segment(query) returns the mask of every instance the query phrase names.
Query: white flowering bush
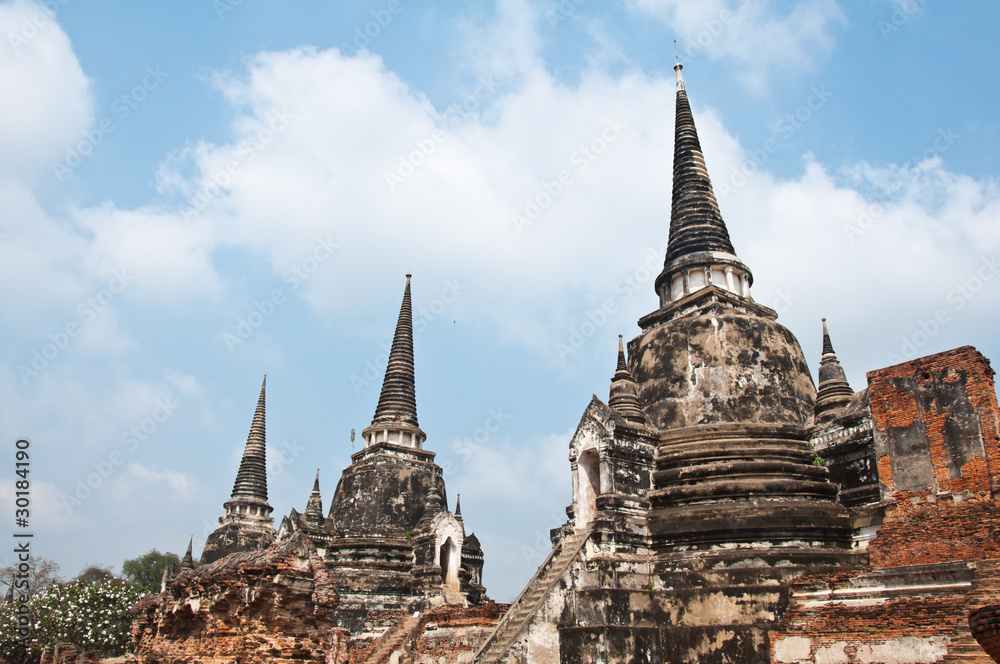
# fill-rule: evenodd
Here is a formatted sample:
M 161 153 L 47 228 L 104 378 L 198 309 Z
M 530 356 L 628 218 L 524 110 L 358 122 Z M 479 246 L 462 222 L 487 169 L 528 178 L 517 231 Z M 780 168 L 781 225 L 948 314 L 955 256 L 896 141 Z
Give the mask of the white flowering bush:
M 130 584 L 116 578 L 110 578 L 91 583 L 77 581 L 53 584 L 31 599 L 32 630 L 31 661 L 36 661 L 42 649 L 60 643 L 72 644 L 80 650 L 98 651 L 109 657 L 126 653 L 131 645 L 131 609 L 142 596 L 142 592 Z M 15 623 L 13 602 L 5 602 L 0 608 L 0 645 L 6 653 L 9 646 L 16 650 L 13 634 L 7 635 L 7 626 Z
M 24 664 L 38 660 L 37 656 L 33 656 L 32 650 L 25 647 L 23 642 L 19 641 L 20 636 L 17 632 L 18 620 L 16 609 L 17 605 L 14 601 L 3 601 L 0 605 L 0 661 L 5 661 L 14 664 Z

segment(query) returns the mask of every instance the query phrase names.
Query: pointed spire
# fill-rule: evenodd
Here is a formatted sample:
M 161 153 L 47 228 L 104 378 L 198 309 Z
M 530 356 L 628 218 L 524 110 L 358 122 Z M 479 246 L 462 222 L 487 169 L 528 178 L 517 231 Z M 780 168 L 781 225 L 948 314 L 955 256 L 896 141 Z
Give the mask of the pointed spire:
M 722 218 L 705 163 L 682 75 L 682 65 L 678 63 L 674 66 L 677 76 L 675 131 L 671 219 L 666 264 L 682 256 L 698 252 L 715 251 L 736 256 L 726 226 Z
M 461 514 L 460 494 L 457 494 L 456 501 L 456 505 L 455 516 L 460 518 Z
M 411 299 L 410 279 L 412 275 L 408 273 L 402 302 L 382 388 L 372 425 L 391 423 L 403 423 L 418 427 L 415 397 Z
M 687 298 L 701 291 L 710 301 L 743 307 L 753 300 L 749 292 L 753 282 L 752 272 L 736 256 L 726 225 L 723 220 L 705 162 L 682 75 L 682 65 L 678 62 L 674 68 L 677 75 L 671 213 L 667 250 L 663 269 L 654 282 L 654 289 L 659 297 L 659 310 L 639 320 L 640 326 L 644 330 L 690 312 L 698 311 Z M 757 313 L 770 315 L 771 310 L 764 308 Z M 687 304 L 682 307 L 672 306 L 683 300 Z M 720 298 L 719 293 L 729 293 Z
M 244 496 L 267 501 L 266 466 L 265 392 L 266 388 L 266 376 L 265 376 L 243 455 L 234 485 L 232 497 Z
M 195 566 L 193 558 L 193 536 L 191 536 L 186 552 L 181 562 L 181 566 L 182 570 L 191 570 L 195 569 Z
M 628 421 L 638 423 L 645 423 L 645 418 L 638 395 L 638 386 L 627 366 L 622 335 L 619 335 L 618 358 L 616 372 L 612 379 L 610 390 L 609 405 Z
M 303 515 L 306 521 L 310 524 L 317 527 L 322 527 L 325 521 L 323 513 L 319 482 L 319 469 L 317 469 L 313 488 L 309 498 Z
M 832 356 L 835 361 L 837 359 L 832 345 L 826 321 L 826 318 L 822 318 L 823 336 L 822 355 L 824 360 L 828 355 Z
M 821 361 L 818 372 L 819 381 L 816 405 L 814 411 L 815 420 L 817 424 L 831 420 L 847 407 L 853 396 L 853 391 L 848 382 L 844 371 L 833 348 L 825 317 L 822 321 L 823 331 L 823 347 Z
M 616 372 L 616 378 L 620 372 L 628 372 L 625 353 L 623 343 L 623 336 L 619 333 L 619 342 L 617 363 Z
M 163 572 L 161 576 L 160 587 L 160 593 L 166 592 L 167 587 L 169 580 L 169 571 L 172 564 L 168 562 L 164 567 Z

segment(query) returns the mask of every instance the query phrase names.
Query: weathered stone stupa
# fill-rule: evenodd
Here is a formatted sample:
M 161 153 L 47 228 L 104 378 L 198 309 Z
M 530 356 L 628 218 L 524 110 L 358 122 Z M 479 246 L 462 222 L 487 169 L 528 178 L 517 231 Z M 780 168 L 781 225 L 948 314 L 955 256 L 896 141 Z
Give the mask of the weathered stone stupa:
M 267 496 L 265 402 L 266 380 L 265 376 L 230 500 L 224 503 L 225 514 L 219 519 L 221 526 L 207 537 L 200 563 L 207 564 L 220 559 L 231 553 L 262 550 L 275 541 L 276 535 Z
M 818 396 L 800 346 L 792 333 L 776 322 L 777 313 L 751 299 L 752 273 L 735 252 L 714 195 L 678 63 L 672 201 L 668 248 L 663 270 L 654 283 L 660 307 L 639 320 L 640 335 L 628 343 L 628 360 L 621 346 L 607 406 L 594 396 L 569 446 L 574 496 L 567 525 L 553 532 L 554 551 L 479 653 L 480 661 L 750 662 L 767 655 L 769 628 L 788 600 L 787 580 L 807 569 L 836 570 L 852 565 L 852 521 L 837 499 L 838 489 L 808 443 Z
M 371 425 L 363 430 L 364 448 L 352 456 L 352 464 L 344 470 L 324 520 L 322 513 L 318 474 L 304 513 L 294 510 L 281 521 L 279 538 L 302 530 L 321 552 L 340 586 L 341 606 L 337 613 L 338 624 L 353 630 L 359 629 L 366 615 L 373 610 L 415 611 L 444 603 L 478 604 L 485 600 L 485 589 L 481 584 L 483 555 L 475 536 L 467 538 L 459 507 L 450 512 L 442 470 L 434 461 L 435 453 L 423 448 L 427 436 L 419 427 L 416 407 L 410 275 L 408 276 L 380 396 Z

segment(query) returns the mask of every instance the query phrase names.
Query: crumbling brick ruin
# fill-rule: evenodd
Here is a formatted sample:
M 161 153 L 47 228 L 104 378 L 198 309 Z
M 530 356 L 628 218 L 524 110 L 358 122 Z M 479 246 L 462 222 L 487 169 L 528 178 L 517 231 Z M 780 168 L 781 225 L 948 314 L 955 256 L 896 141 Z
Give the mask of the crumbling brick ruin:
M 868 373 L 871 437 L 857 447 L 878 473 L 858 475 L 857 480 L 879 488 L 880 500 L 861 508 L 875 507 L 880 517 L 876 534 L 868 543 L 869 564 L 849 573 L 806 576 L 793 582 L 791 604 L 779 630 L 770 635 L 774 662 L 871 661 L 964 661 L 988 663 L 993 661 L 974 639 L 968 616 L 985 605 L 994 604 L 1000 593 L 1000 523 L 995 494 L 1000 462 L 998 409 L 992 369 L 985 357 L 969 346 Z
M 144 599 L 136 608 L 133 635 L 139 660 L 151 664 L 180 664 L 194 661 L 291 664 L 301 662 L 322 662 L 326 664 L 341 664 L 347 661 L 347 632 L 334 626 L 330 618 L 339 603 L 336 587 L 320 556 L 307 537 L 297 535 L 281 541 L 262 551 L 233 553 L 218 561 L 185 571 L 171 581 L 166 592 Z

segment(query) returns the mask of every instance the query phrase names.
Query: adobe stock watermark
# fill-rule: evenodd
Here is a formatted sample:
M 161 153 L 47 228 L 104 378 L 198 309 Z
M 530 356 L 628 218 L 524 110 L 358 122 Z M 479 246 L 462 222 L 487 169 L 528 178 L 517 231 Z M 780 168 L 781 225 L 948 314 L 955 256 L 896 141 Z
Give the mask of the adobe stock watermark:
M 598 135 L 574 151 L 570 157 L 571 168 L 561 170 L 551 181 L 545 180 L 541 183 L 539 192 L 525 199 L 525 205 L 522 211 L 511 215 L 511 220 L 515 230 L 519 234 L 524 232 L 525 227 L 533 225 L 542 215 L 545 210 L 552 206 L 575 181 L 576 177 L 584 172 L 607 151 L 608 147 L 618 139 L 628 125 L 617 116 L 613 119 L 607 119 Z
M 503 425 L 513 418 L 509 413 L 505 413 L 502 407 L 497 408 L 488 410 L 488 414 L 482 425 L 474 430 L 469 438 L 461 438 L 454 441 L 451 448 L 460 454 L 464 463 L 469 463 L 475 454 L 485 446 L 486 446 L 493 436 L 502 429 Z
M 284 440 L 280 443 L 280 447 L 276 447 L 268 450 L 266 468 L 267 476 L 269 480 L 275 478 L 284 474 L 286 468 L 293 464 L 307 449 L 299 444 L 294 438 L 291 442 Z
M 857 217 L 854 222 L 849 222 L 842 227 L 849 243 L 853 244 L 876 224 L 887 212 L 885 202 L 901 193 L 909 182 L 897 177 L 886 193 L 882 201 L 872 201 L 859 209 Z M 913 156 L 900 170 L 914 169 L 921 163 L 935 158 L 947 152 L 962 137 L 953 131 L 950 126 L 945 129 L 939 128 L 936 136 L 931 145 L 921 153 Z
M 222 339 L 228 350 L 232 354 L 247 341 L 274 315 L 278 308 L 287 301 L 287 294 L 281 289 L 273 289 L 266 299 L 252 301 L 253 307 L 249 313 L 237 317 L 233 328 L 222 333 Z M 291 292 L 295 292 L 319 270 L 320 266 L 330 259 L 341 246 L 329 236 L 316 238 L 316 243 L 310 254 L 282 274 L 282 279 L 289 284 Z
M 270 111 L 265 118 L 265 123 L 252 135 L 242 140 L 236 150 L 236 158 L 227 161 L 225 168 L 217 170 L 208 175 L 209 182 L 203 185 L 190 199 L 187 208 L 181 213 L 184 220 L 188 222 L 207 208 L 211 203 L 222 195 L 240 173 L 244 165 L 250 163 L 274 141 L 276 137 L 288 128 L 296 118 L 285 107 L 279 111 L 275 110 Z
M 550 533 L 546 533 L 540 530 L 535 530 L 532 545 L 519 544 L 519 549 L 526 563 L 530 566 L 538 566 L 546 559 L 551 552 L 553 547 Z M 565 517 L 552 512 L 550 515 L 550 520 L 553 525 L 553 529 L 560 528 L 564 525 Z
M 728 196 L 734 193 L 748 182 L 751 176 L 764 166 L 772 155 L 778 152 L 783 145 L 780 141 L 787 140 L 799 132 L 829 100 L 834 94 L 823 85 L 810 87 L 810 93 L 805 102 L 771 124 L 772 134 L 759 149 L 743 150 L 744 159 L 737 167 L 733 168 L 728 178 L 719 180 L 715 190 L 719 200 L 724 202 Z
M 546 9 L 544 13 L 549 26 L 553 28 L 572 17 L 580 6 L 585 4 L 586 0 L 562 0 L 553 7 Z
M 606 297 L 599 306 L 586 312 L 582 321 L 570 327 L 567 338 L 555 344 L 555 351 L 561 362 L 565 363 L 568 357 L 578 352 L 607 322 L 623 303 L 631 299 L 635 293 L 647 287 L 661 271 L 666 250 L 666 245 L 661 249 L 647 247 L 646 260 L 632 271 L 616 281 L 612 291 L 616 297 Z
M 384 171 L 383 177 L 391 193 L 395 192 L 396 188 L 423 166 L 447 139 L 449 135 L 445 129 L 435 129 L 428 136 L 414 141 L 415 149 L 404 155 L 398 155 L 396 169 Z M 488 77 L 479 79 L 476 89 L 460 101 L 452 104 L 441 116 L 448 130 L 455 130 L 485 102 L 496 93 L 500 86 L 492 74 Z
M 134 276 L 128 273 L 126 269 L 114 270 L 106 283 L 106 287 L 101 289 L 78 304 L 75 310 L 77 316 L 47 336 L 47 341 L 32 349 L 31 362 L 18 364 L 17 370 L 23 384 L 27 385 L 49 367 L 81 332 L 88 325 L 95 321 L 126 288 L 134 280 Z
M 62 501 L 67 511 L 71 514 L 101 488 L 139 447 L 153 437 L 160 428 L 179 408 L 181 404 L 170 394 L 164 398 L 156 398 L 149 414 L 126 429 L 119 435 L 119 446 L 110 452 L 105 458 L 90 465 L 93 470 L 85 475 L 77 478 L 72 493 L 62 493 Z
M 106 137 L 113 133 L 117 128 L 116 121 L 106 115 L 94 127 L 87 131 L 84 137 L 73 145 L 67 147 L 66 154 L 62 160 L 54 161 L 52 167 L 57 180 L 61 182 L 102 144 Z M 146 67 L 145 74 L 137 85 L 111 102 L 110 109 L 120 123 L 128 118 L 148 97 L 150 93 L 158 88 L 169 75 L 157 66 Z
M 927 3 L 927 0 L 892 0 L 894 8 L 888 19 L 878 19 L 877 26 L 884 41 L 888 41 L 890 37 L 908 23 L 915 16 L 921 13 L 921 7 Z
M 54 22 L 61 7 L 67 5 L 72 0 L 45 0 L 40 3 L 43 8 L 24 19 L 16 32 L 8 32 L 7 37 L 8 43 L 15 54 L 25 45 Z
M 1000 262 L 996 254 L 990 257 L 982 259 L 970 277 L 954 286 L 945 297 L 951 308 L 939 308 L 926 320 L 922 319 L 918 321 L 916 329 L 911 333 L 901 338 L 901 344 L 898 352 L 887 353 L 887 360 L 895 365 L 917 357 L 918 353 L 947 325 L 953 320 L 953 313 L 961 311 L 981 292 L 986 285 L 995 279 L 1000 270 Z
M 779 288 L 775 294 L 771 301 L 770 308 L 774 309 L 779 314 L 787 313 L 800 298 L 789 288 Z
M 733 9 L 723 8 L 716 17 L 702 21 L 702 29 L 692 38 L 685 38 L 682 42 L 682 51 L 685 61 L 692 61 L 704 55 L 708 49 L 720 39 L 728 29 L 738 21 L 740 12 L 751 5 L 752 0 L 740 0 Z
M 367 22 L 362 25 L 355 26 L 351 44 L 343 43 L 337 46 L 341 54 L 352 56 L 362 49 L 367 47 L 387 29 L 395 17 L 402 13 L 404 8 L 400 0 L 390 0 L 383 9 L 369 11 L 373 20 Z
M 440 292 L 426 304 L 417 307 L 412 322 L 414 336 L 418 336 L 428 329 L 430 325 L 441 317 L 444 313 L 465 291 L 467 286 L 462 284 L 456 279 L 446 279 Z M 349 379 L 356 395 L 360 395 L 362 389 L 369 386 L 382 378 L 387 364 L 391 346 L 387 343 L 382 343 L 381 352 L 365 361 L 364 366 L 360 371 L 352 374 Z

